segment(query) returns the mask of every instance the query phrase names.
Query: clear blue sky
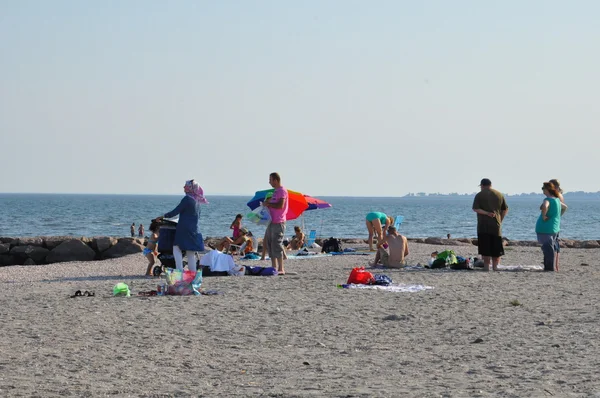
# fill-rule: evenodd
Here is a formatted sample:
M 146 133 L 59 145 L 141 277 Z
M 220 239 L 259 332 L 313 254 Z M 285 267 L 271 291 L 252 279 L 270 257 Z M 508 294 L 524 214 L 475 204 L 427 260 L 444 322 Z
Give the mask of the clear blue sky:
M 600 112 L 600 1 L 443 1 L 247 1 L 54 1 L 0 0 L 0 192 L 157 193 L 178 194 L 189 177 L 199 180 L 208 194 L 251 194 L 268 186 L 268 173 L 278 170 L 286 187 L 314 195 L 393 196 L 414 192 L 474 192 L 482 176 L 490 178 L 497 189 L 510 193 L 539 191 L 542 181 L 559 177 L 565 190 L 600 191 L 596 170 L 600 169 L 597 140 Z

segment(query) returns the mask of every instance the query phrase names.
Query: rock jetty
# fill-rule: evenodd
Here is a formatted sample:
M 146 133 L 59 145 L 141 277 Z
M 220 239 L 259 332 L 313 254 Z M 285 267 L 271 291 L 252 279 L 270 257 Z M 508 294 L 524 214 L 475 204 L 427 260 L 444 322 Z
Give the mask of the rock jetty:
M 148 240 L 142 238 L 88 237 L 58 236 L 49 236 L 47 237 L 30 237 L 22 238 L 0 237 L 0 266 L 19 265 L 35 265 L 74 261 L 86 261 L 111 259 L 142 252 Z M 427 238 L 407 238 L 411 242 L 445 246 L 464 246 L 477 245 L 477 239 L 466 238 L 450 239 L 444 239 L 436 237 Z M 564 239 L 560 239 L 561 247 L 572 248 L 600 248 L 600 240 L 587 240 L 581 241 Z M 535 241 L 517 241 L 505 239 L 504 246 L 541 246 Z M 349 244 L 366 244 L 366 239 L 342 239 L 342 242 Z M 204 239 L 206 245 L 217 245 L 221 238 L 209 238 Z M 321 245 L 326 238 L 316 239 L 317 244 Z M 262 248 L 259 243 L 258 251 Z
M 0 266 L 15 265 L 33 265 L 75 261 L 85 261 L 109 259 L 142 252 L 146 243 L 144 239 L 140 238 L 91 237 L 52 236 L 50 237 L 34 237 L 20 238 L 0 237 Z

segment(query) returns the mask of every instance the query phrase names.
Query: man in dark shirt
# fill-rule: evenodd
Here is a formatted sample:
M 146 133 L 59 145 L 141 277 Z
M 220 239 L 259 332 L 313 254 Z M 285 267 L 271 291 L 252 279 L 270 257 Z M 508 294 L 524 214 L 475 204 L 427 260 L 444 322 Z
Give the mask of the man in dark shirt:
M 472 208 L 477 214 L 477 220 L 478 252 L 482 255 L 484 263 L 484 270 L 489 272 L 491 259 L 494 272 L 496 271 L 501 257 L 504 253 L 501 230 L 501 225 L 505 216 L 508 212 L 508 207 L 502 193 L 492 188 L 492 184 L 489 179 L 483 178 L 480 184 L 481 191 L 475 196 Z

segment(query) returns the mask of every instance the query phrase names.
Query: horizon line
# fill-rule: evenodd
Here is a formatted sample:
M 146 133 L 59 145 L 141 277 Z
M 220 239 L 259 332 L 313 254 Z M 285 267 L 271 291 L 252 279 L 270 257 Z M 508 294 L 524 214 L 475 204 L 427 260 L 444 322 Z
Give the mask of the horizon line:
M 0 195 L 97 195 L 130 196 L 180 196 L 183 194 L 161 193 L 107 193 L 95 192 L 91 193 L 77 192 L 0 192 Z M 323 197 L 337 197 L 360 198 L 416 198 L 439 197 L 445 197 L 468 196 L 475 195 L 479 192 L 465 193 L 458 193 L 454 192 L 450 193 L 428 192 L 430 193 L 420 192 L 418 193 L 410 192 L 404 195 L 384 196 L 364 196 L 342 195 L 315 195 L 314 197 L 320 196 Z M 248 194 L 214 193 L 205 197 L 223 196 L 240 197 L 252 197 Z M 513 193 L 513 194 L 502 192 L 506 196 L 532 195 L 539 196 L 543 195 L 542 193 L 530 192 Z M 600 191 L 565 191 L 564 195 L 577 193 L 582 194 L 600 194 Z

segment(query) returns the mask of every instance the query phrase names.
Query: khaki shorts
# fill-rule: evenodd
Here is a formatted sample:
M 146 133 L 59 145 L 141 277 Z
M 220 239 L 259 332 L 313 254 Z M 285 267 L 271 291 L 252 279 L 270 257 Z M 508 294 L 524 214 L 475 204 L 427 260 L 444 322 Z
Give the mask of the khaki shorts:
M 270 223 L 267 227 L 266 234 L 268 247 L 269 257 L 272 259 L 283 258 L 284 249 L 283 244 L 283 240 L 285 232 L 286 227 L 285 223 Z
M 385 266 L 389 266 L 389 254 L 386 249 L 381 248 L 379 249 L 380 255 L 380 259 L 381 263 Z
M 380 253 L 380 260 L 382 264 L 383 265 L 387 267 L 394 268 L 401 268 L 405 266 L 406 266 L 406 259 L 404 260 L 402 264 L 398 264 L 390 265 L 389 256 L 389 255 L 388 251 L 382 248 L 379 249 Z

